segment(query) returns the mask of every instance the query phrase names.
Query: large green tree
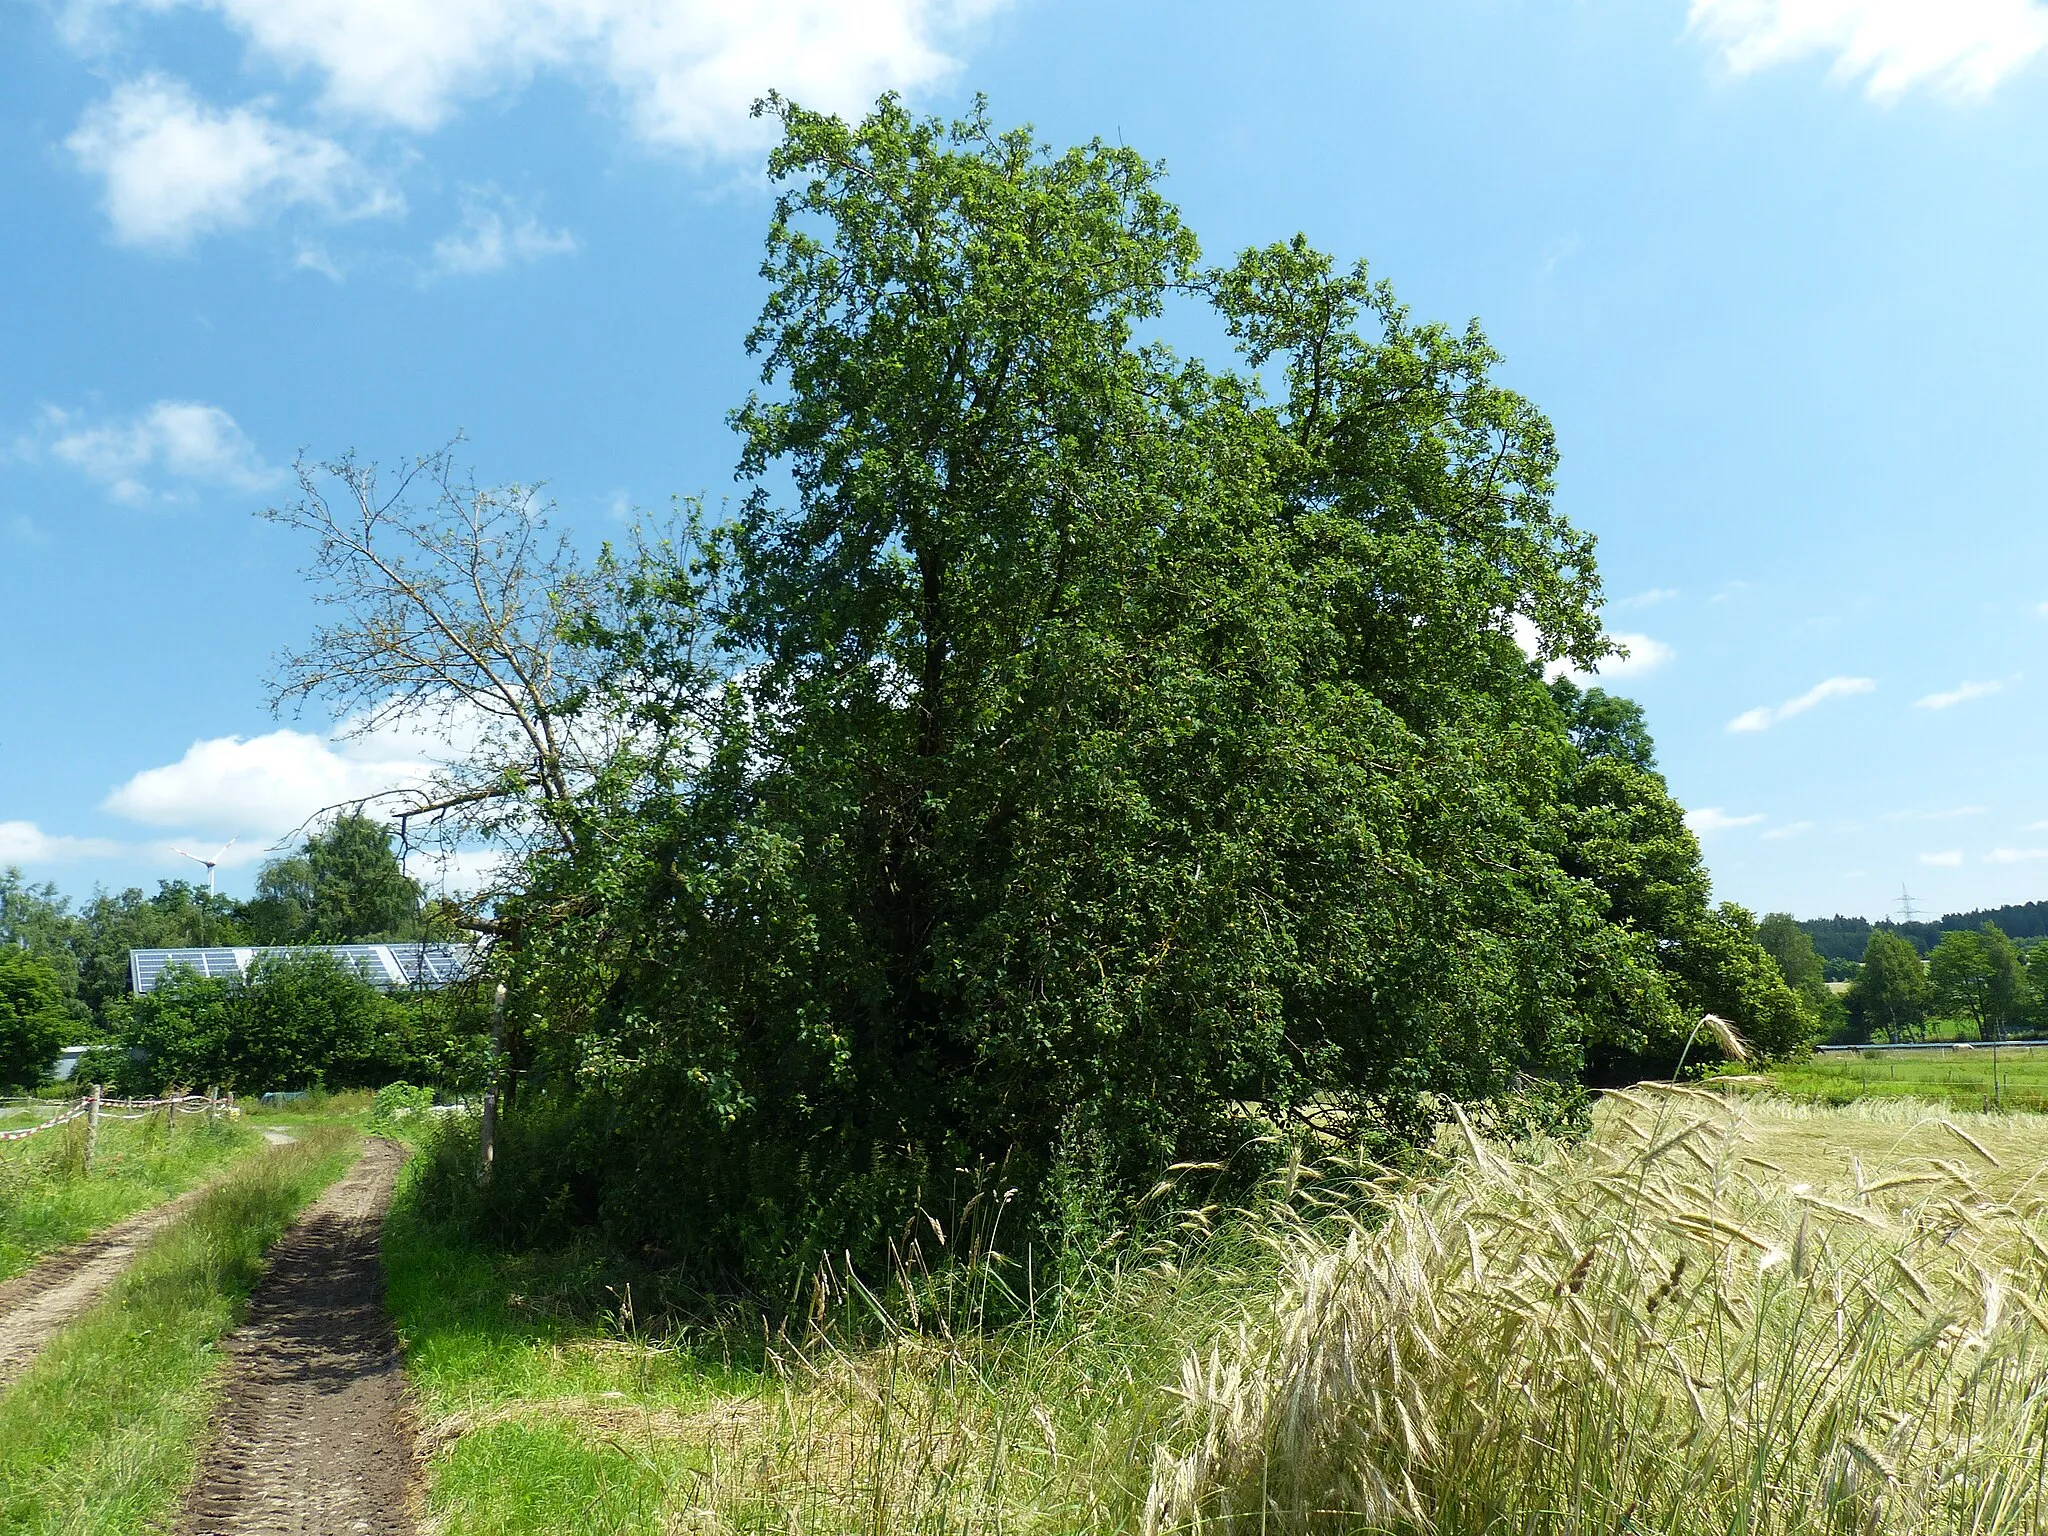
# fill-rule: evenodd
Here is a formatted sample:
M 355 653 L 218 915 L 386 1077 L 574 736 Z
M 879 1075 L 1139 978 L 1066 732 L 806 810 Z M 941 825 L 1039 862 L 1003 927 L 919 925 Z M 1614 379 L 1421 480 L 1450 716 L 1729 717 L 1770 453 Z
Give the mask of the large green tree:
M 0 868 L 0 947 L 27 949 L 50 963 L 66 1000 L 76 1000 L 79 980 L 79 952 L 83 923 L 53 883 L 29 883 L 17 867 Z
M 1787 984 L 1804 1002 L 1808 1011 L 1822 1028 L 1834 1032 L 1848 1023 L 1846 1004 L 1829 986 L 1828 969 L 1806 928 L 1788 913 L 1768 913 L 1758 925 L 1758 942 L 1776 963 Z
M 1934 997 L 1925 966 L 1913 944 L 1896 934 L 1879 928 L 1871 932 L 1864 951 L 1861 968 L 1847 995 L 1851 1020 L 1865 1038 L 1879 1033 L 1895 1044 L 1921 1038 Z
M 1935 1005 L 1950 1015 L 1968 1019 L 1976 1025 L 1981 1039 L 2000 1040 L 2023 1022 L 2032 1003 L 2027 972 L 2017 946 L 1993 923 L 1987 922 L 1977 931 L 1956 930 L 1945 933 L 1926 962 Z
M 1790 914 L 1781 912 L 1767 914 L 1758 926 L 1758 941 L 1777 964 L 1787 983 L 1795 988 L 1804 988 L 1823 979 L 1824 967 L 1809 935 Z
M 368 942 L 417 936 L 420 889 L 402 868 L 388 824 L 361 812 L 341 814 L 309 835 L 299 850 L 266 864 L 259 873 L 254 897 L 244 909 L 244 922 L 259 944 Z
M 1048 1183 L 1142 1192 L 1164 1164 L 1319 1133 L 1387 1148 L 1426 1136 L 1448 1105 L 1571 1100 L 1593 1052 L 1670 1065 L 1701 1007 L 1728 1013 L 1767 1050 L 1797 1044 L 1804 1018 L 1739 910 L 1711 908 L 1698 848 L 1655 771 L 1639 710 L 1603 695 L 1568 711 L 1540 679 L 1545 663 L 1595 664 L 1604 649 L 1591 544 L 1552 505 L 1556 444 L 1541 412 L 1501 384 L 1482 334 L 1415 322 L 1382 284 L 1294 239 L 1207 269 L 1151 164 L 1101 142 L 1055 153 L 976 114 L 949 127 L 885 102 L 858 125 L 781 104 L 765 308 L 751 338 L 763 385 L 735 414 L 749 494 L 735 524 L 603 562 L 561 599 L 553 675 L 577 680 L 549 717 L 618 725 L 574 781 L 521 767 L 468 775 L 476 795 L 531 795 L 551 835 L 493 918 L 516 1001 L 505 1035 L 522 1121 L 549 1136 L 525 1183 L 515 1133 L 493 1187 L 509 1220 L 570 1208 L 684 1260 L 780 1287 L 823 1252 L 881 1263 L 909 1219 L 987 1185 L 1019 1195 L 1005 1222 L 1042 1221 Z M 341 644 L 296 662 L 301 677 L 394 687 L 393 594 L 349 579 Z M 1191 364 L 1149 338 L 1169 305 L 1206 303 L 1238 351 L 1228 368 Z

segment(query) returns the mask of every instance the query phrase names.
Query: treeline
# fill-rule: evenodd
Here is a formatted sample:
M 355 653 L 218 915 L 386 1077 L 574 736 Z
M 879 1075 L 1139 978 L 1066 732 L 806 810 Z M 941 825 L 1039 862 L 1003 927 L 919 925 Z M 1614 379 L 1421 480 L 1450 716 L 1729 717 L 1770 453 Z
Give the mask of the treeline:
M 1994 1041 L 2022 1034 L 2048 1033 L 2048 944 L 2023 949 L 1994 922 L 1986 921 L 1976 928 L 1945 931 L 1925 959 L 1903 934 L 1873 930 L 1847 996 L 1848 1040 L 1905 1043 L 1925 1039 L 1929 1021 L 1937 1017 L 1972 1024 L 1979 1040 Z
M 1935 922 L 1899 922 L 1837 916 L 1800 921 L 1824 961 L 1859 963 L 1874 931 L 1891 933 L 1909 942 L 1923 957 L 1930 954 L 1946 933 L 1978 931 L 1988 922 L 1996 925 L 2004 935 L 2015 940 L 2032 940 L 2048 937 L 2048 901 L 2038 901 L 1945 915 Z
M 284 665 L 278 691 L 346 709 L 483 700 L 495 726 L 432 802 L 520 836 L 530 850 L 488 914 L 511 1003 L 503 1041 L 507 1114 L 488 1191 L 457 1169 L 439 1195 L 497 1233 L 530 1240 L 592 1228 L 706 1278 L 790 1296 L 825 1256 L 876 1272 L 962 1211 L 1001 1221 L 1006 1250 L 1054 1236 L 1078 1212 L 1128 1211 L 1175 1161 L 1247 1163 L 1308 1139 L 1392 1154 L 1430 1136 L 1455 1104 L 1502 1132 L 1583 1126 L 1588 1084 L 1712 1061 L 1711 1010 L 1765 1057 L 1802 1049 L 1821 1021 L 1761 946 L 1751 914 L 1720 904 L 1634 704 L 1542 678 L 1547 663 L 1595 666 L 1605 650 L 1592 542 L 1553 506 L 1556 441 L 1542 413 L 1499 383 L 1482 333 L 1416 322 L 1385 286 L 1296 238 L 1207 265 L 1151 162 L 1103 142 L 1055 151 L 988 121 L 924 122 L 887 100 L 857 125 L 780 104 L 764 310 L 749 340 L 764 386 L 734 413 L 747 494 L 732 522 L 655 528 L 588 568 L 548 544 L 529 488 L 477 489 L 441 454 L 401 467 L 396 486 L 356 459 L 302 470 L 301 500 L 270 515 L 307 535 L 335 623 Z M 1159 345 L 1155 322 L 1176 305 L 1234 350 L 1201 363 Z
M 309 835 L 298 849 L 263 866 L 252 898 L 238 901 L 182 880 L 162 881 L 155 893 L 98 891 L 75 909 L 53 884 L 28 884 L 17 869 L 0 870 L 0 1085 L 34 1085 L 46 1074 L 61 1048 L 82 1044 L 98 1048 L 82 1070 L 129 1089 L 216 1084 L 253 1091 L 325 1081 L 334 1086 L 368 1085 L 410 1075 L 455 1082 L 478 1070 L 465 1045 L 442 1038 L 454 1024 L 455 1000 L 389 999 L 325 956 L 264 964 L 248 985 L 176 972 L 151 997 L 130 998 L 129 949 L 371 942 L 447 937 L 450 932 L 400 865 L 387 827 L 368 816 L 342 815 Z

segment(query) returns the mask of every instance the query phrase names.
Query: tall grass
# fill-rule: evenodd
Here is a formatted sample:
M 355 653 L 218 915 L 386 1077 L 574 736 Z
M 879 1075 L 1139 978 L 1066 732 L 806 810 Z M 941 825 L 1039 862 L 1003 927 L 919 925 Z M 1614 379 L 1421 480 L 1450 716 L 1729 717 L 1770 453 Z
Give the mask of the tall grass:
M 264 1253 L 303 1206 L 346 1167 L 358 1142 L 354 1130 L 332 1125 L 311 1130 L 297 1144 L 269 1149 L 243 1163 L 154 1239 L 107 1298 L 57 1338 L 30 1369 L 0 1397 L 0 1531 L 36 1536 L 127 1536 L 164 1528 L 194 1468 L 198 1441 L 210 1411 L 213 1344 L 234 1322 L 260 1274 Z
M 705 1340 L 609 1338 L 610 1389 L 522 1402 L 515 1394 L 444 1426 L 430 1500 L 444 1533 L 529 1531 L 582 1507 L 592 1530 L 843 1532 L 1587 1533 L 1991 1533 L 2048 1528 L 2048 1235 L 2039 1172 L 2048 1156 L 2048 1120 L 1956 1115 L 1911 1103 L 1844 1110 L 1647 1089 L 1606 1102 L 1592 1144 L 1517 1155 L 1459 1136 L 1425 1175 L 1297 1164 L 1250 1210 L 1193 1212 L 1179 1237 L 1143 1252 L 1111 1244 L 1008 1328 L 961 1328 L 874 1297 L 868 1327 L 765 1337 L 766 1371 L 711 1404 L 634 1390 L 631 1352 L 706 1352 Z
M 40 1256 L 86 1238 L 112 1224 L 192 1188 L 259 1144 L 259 1134 L 239 1121 L 187 1113 L 170 1126 L 160 1114 L 141 1121 L 104 1121 L 91 1171 L 85 1167 L 86 1127 L 82 1120 L 23 1141 L 0 1144 L 0 1281 L 19 1273 Z
M 1522 1163 L 1471 1140 L 1466 1159 L 1423 1184 L 1379 1183 L 1375 1199 L 1270 1226 L 1283 1265 L 1275 1295 L 1234 1334 L 1182 1362 L 1179 1422 L 1158 1453 L 1146 1509 L 1146 1530 L 1468 1532 L 2003 1532 L 2041 1529 L 2048 1490 L 2048 1251 L 2037 1175 L 2013 1181 L 1998 1154 L 1967 1129 L 1877 1175 L 1851 1161 L 1847 1187 L 1817 1187 L 1808 1170 L 1764 1155 L 1744 1116 L 1700 1095 L 1621 1095 L 1593 1146 Z

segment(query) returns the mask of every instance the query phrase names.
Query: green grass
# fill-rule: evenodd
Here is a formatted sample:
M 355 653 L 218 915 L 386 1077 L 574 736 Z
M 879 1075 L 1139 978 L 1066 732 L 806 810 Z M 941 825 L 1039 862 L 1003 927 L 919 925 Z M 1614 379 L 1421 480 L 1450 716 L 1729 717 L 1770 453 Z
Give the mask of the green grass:
M 594 1253 L 510 1254 L 477 1249 L 419 1214 L 410 1169 L 404 1177 L 383 1237 L 389 1305 L 398 1327 L 423 1432 L 446 1446 L 435 1459 L 429 1508 L 443 1536 L 507 1536 L 516 1532 L 624 1533 L 662 1530 L 661 1511 L 709 1469 L 703 1448 L 673 1434 L 674 1426 L 725 1401 L 759 1394 L 761 1373 L 733 1363 L 719 1341 L 674 1333 L 642 1338 L 634 1318 L 630 1272 Z
M 106 1227 L 197 1186 L 261 1144 L 253 1125 L 224 1117 L 209 1124 L 203 1115 L 184 1115 L 168 1130 L 161 1115 L 142 1121 L 104 1121 L 91 1174 L 84 1170 L 85 1127 L 82 1121 L 18 1142 L 0 1144 L 0 1281 L 20 1273 L 38 1257 L 87 1238 Z
M 155 1239 L 103 1301 L 60 1335 L 0 1399 L 0 1531 L 21 1536 L 127 1536 L 164 1529 L 195 1469 L 198 1443 L 211 1409 L 215 1342 L 233 1326 L 261 1271 L 264 1253 L 303 1207 L 347 1167 L 359 1142 L 352 1127 L 309 1127 L 302 1141 L 248 1158 Z
M 1919 1098 L 1967 1111 L 2001 1110 L 2048 1113 L 2048 1048 L 2002 1049 L 1979 1044 L 1966 1051 L 1944 1046 L 1912 1051 L 1893 1050 L 1817 1055 L 1771 1070 L 1771 1084 L 1791 1097 L 1842 1106 L 1863 1099 Z

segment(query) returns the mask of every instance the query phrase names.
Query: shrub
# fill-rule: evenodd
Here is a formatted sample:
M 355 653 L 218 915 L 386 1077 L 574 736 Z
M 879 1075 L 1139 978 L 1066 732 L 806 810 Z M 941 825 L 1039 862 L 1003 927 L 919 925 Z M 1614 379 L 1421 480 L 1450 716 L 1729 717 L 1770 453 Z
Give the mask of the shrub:
M 387 1085 L 375 1092 L 371 1117 L 372 1122 L 390 1125 L 432 1107 L 434 1100 L 433 1090 L 401 1080 Z

